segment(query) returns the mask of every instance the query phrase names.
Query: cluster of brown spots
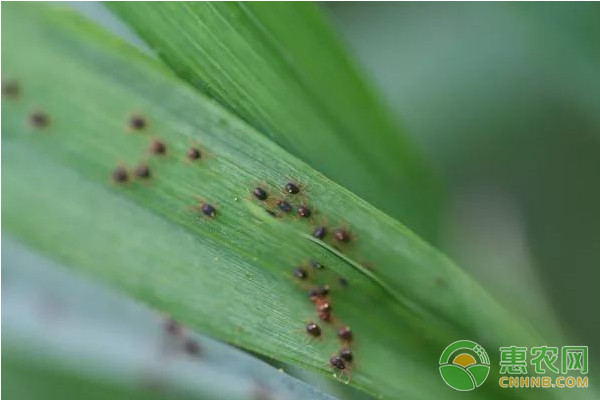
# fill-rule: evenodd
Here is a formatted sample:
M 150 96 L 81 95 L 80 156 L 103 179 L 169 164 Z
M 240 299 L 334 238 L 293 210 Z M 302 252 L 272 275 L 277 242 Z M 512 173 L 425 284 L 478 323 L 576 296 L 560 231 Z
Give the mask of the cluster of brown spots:
M 341 324 L 333 315 L 334 310 L 330 296 L 330 288 L 327 284 L 320 286 L 313 286 L 308 289 L 308 296 L 311 302 L 315 303 L 315 310 L 317 315 L 320 320 L 329 325 L 333 325 L 337 330 L 337 335 L 343 346 L 337 355 L 331 357 L 328 364 L 338 373 L 340 378 L 344 373 L 349 377 L 350 372 L 354 358 L 350 346 L 353 340 L 353 332 L 349 326 Z M 314 322 L 310 321 L 306 327 L 306 332 L 313 337 L 320 337 L 322 333 L 321 327 Z M 296 267 L 294 270 L 294 276 L 303 281 L 309 277 L 308 271 L 302 267 Z M 310 260 L 309 264 L 312 268 L 313 273 L 317 274 L 326 268 L 317 260 Z M 347 283 L 343 277 L 339 279 Z
M 149 123 L 145 116 L 136 113 L 130 116 L 128 122 L 128 126 L 130 130 L 141 132 L 147 130 Z M 157 138 L 151 140 L 148 151 L 151 155 L 162 156 L 167 154 L 167 145 L 163 140 Z M 145 180 L 150 179 L 153 175 L 150 166 L 145 163 L 139 163 L 133 170 L 133 176 Z M 119 166 L 113 171 L 112 176 L 113 180 L 118 183 L 127 183 L 130 179 L 130 173 L 125 167 Z M 208 203 L 202 203 L 200 207 L 194 207 L 204 215 L 210 218 L 214 218 L 217 213 L 216 207 Z M 201 159 L 202 153 L 198 147 L 193 146 L 188 149 L 186 156 L 188 160 L 193 161 Z M 41 119 L 38 115 L 37 120 Z
M 276 195 L 272 195 L 266 188 L 266 184 L 260 185 L 251 190 L 252 196 L 254 198 L 266 206 L 265 210 L 269 214 L 274 217 L 292 213 L 295 207 L 294 205 L 303 200 L 301 196 L 300 201 L 294 197 L 303 191 L 298 183 L 288 182 L 283 187 L 283 198 Z M 301 204 L 296 208 L 297 215 L 301 218 L 308 218 L 312 215 L 312 211 L 306 204 Z M 294 195 L 291 197 L 284 197 L 288 195 Z

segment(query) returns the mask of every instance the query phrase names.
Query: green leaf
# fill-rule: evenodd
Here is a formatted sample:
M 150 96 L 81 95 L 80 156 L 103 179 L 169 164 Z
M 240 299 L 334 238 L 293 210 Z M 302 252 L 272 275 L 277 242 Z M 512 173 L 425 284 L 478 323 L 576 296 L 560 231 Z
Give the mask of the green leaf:
M 294 378 L 237 349 L 191 332 L 180 326 L 176 332 L 165 330 L 167 319 L 122 296 L 74 274 L 48 261 L 13 241 L 3 239 L 3 277 L 8 280 L 3 287 L 3 393 L 12 398 L 75 398 L 76 394 L 88 398 L 130 398 L 209 399 L 255 399 L 262 393 L 275 398 L 298 399 L 333 399 Z M 196 354 L 190 354 L 184 350 L 189 340 L 196 343 L 200 351 Z
M 63 264 L 98 278 L 193 327 L 218 338 L 269 357 L 331 375 L 328 359 L 341 348 L 334 328 L 346 323 L 354 330 L 356 363 L 350 384 L 380 397 L 461 398 L 441 382 L 436 362 L 442 348 L 458 338 L 475 338 L 492 354 L 500 343 L 539 344 L 532 329 L 505 311 L 457 267 L 399 223 L 304 164 L 210 100 L 180 82 L 157 63 L 71 13 L 37 5 L 13 4 L 3 7 L 2 34 L 3 80 L 18 82 L 20 95 L 2 101 L 3 230 Z M 323 338 L 313 340 L 304 331 L 306 322 L 319 319 L 305 292 L 316 285 L 330 284 L 335 323 L 322 323 Z M 110 180 L 117 164 L 132 170 L 138 163 L 148 163 L 152 178 L 133 178 L 125 184 Z M 314 211 L 309 219 L 286 214 L 275 208 L 276 199 L 287 198 L 296 210 L 303 203 Z M 133 112 L 147 118 L 148 126 L 141 131 L 131 131 L 127 124 Z M 50 124 L 41 127 L 30 124 L 33 110 L 47 114 Z M 260 184 L 271 194 L 266 203 L 254 199 L 250 191 Z M 281 187 L 291 179 L 301 185 L 301 194 L 285 195 Z M 310 272 L 309 281 L 294 280 L 291 270 L 300 264 Z M 155 155 L 147 151 L 157 137 L 166 144 L 166 155 Z M 350 243 L 337 243 L 332 230 L 341 227 L 350 232 Z M 309 234 L 322 223 L 330 229 L 323 241 L 314 240 Z M 214 205 L 218 212 L 212 219 L 197 211 L 203 201 Z M 193 162 L 185 158 L 190 145 L 201 149 L 203 157 Z M 507 396 L 492 385 L 481 388 L 480 395 Z M 319 271 L 308 266 L 312 258 L 326 267 Z M 339 283 L 344 277 L 350 286 Z
M 440 188 L 425 163 L 417 154 L 405 133 L 398 128 L 364 81 L 316 5 L 311 3 L 193 2 L 146 3 L 108 2 L 109 7 L 137 32 L 178 75 L 215 99 L 288 150 L 331 178 L 383 210 L 398 218 L 424 237 L 434 241 L 437 233 L 440 201 Z

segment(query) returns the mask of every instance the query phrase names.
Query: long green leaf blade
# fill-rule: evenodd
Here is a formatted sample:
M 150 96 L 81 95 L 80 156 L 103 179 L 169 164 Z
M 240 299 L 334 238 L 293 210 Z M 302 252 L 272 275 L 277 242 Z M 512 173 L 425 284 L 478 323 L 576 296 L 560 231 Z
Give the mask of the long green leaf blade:
M 363 80 L 316 6 L 310 3 L 174 2 L 152 3 L 108 2 L 109 6 L 146 41 L 176 73 L 202 91 L 209 94 L 252 125 L 329 177 L 401 220 L 424 237 L 435 241 L 440 193 L 428 168 L 416 153 L 404 132 L 399 130 Z
M 507 314 L 484 292 L 448 260 L 394 220 L 312 170 L 230 114 L 181 83 L 159 65 L 73 15 L 38 6 L 12 5 L 3 7 L 3 38 L 3 47 L 5 79 L 15 79 L 23 89 L 19 98 L 3 100 L 3 226 L 6 231 L 65 264 L 97 276 L 139 299 L 221 339 L 283 361 L 331 373 L 326 360 L 341 348 L 333 327 L 323 324 L 324 339 L 312 340 L 303 331 L 306 321 L 316 319 L 314 306 L 306 297 L 307 284 L 295 282 L 291 269 L 314 258 L 322 262 L 327 269 L 311 273 L 311 284 L 330 284 L 337 323 L 349 324 L 356 333 L 356 364 L 351 384 L 377 395 L 390 396 L 452 397 L 431 364 L 445 345 L 458 337 L 481 337 L 485 346 L 509 342 L 530 343 L 533 334 L 517 318 Z M 130 168 L 142 162 L 149 164 L 153 178 L 121 184 L 111 182 L 111 173 L 119 163 Z M 314 213 L 308 221 L 277 211 L 273 200 L 286 197 L 295 208 L 306 203 Z M 145 115 L 150 123 L 144 132 L 128 132 L 127 121 L 133 112 Z M 27 121 L 35 109 L 48 113 L 50 125 L 34 128 Z M 332 238 L 331 228 L 345 226 L 355 240 L 341 245 Z M 302 185 L 302 195 L 285 197 L 280 188 L 291 178 Z M 264 205 L 251 197 L 251 189 L 258 185 L 266 187 L 273 199 Z M 305 236 L 325 222 L 331 231 L 321 244 Z M 166 156 L 148 154 L 148 147 L 156 137 L 168 145 Z M 196 207 L 204 200 L 218 207 L 216 218 L 203 217 Z M 190 146 L 199 146 L 205 155 L 198 163 L 184 160 Z M 351 284 L 348 288 L 338 283 L 341 276 Z M 378 305 L 368 311 L 363 308 L 367 304 Z M 265 208 L 278 214 L 274 219 Z

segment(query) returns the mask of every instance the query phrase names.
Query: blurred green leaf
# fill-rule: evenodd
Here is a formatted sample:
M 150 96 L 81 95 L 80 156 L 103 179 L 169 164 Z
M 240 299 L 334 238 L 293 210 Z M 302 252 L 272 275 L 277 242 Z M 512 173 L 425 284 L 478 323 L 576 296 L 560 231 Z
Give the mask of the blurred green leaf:
M 311 3 L 193 2 L 148 3 L 108 2 L 109 6 L 146 41 L 177 74 L 203 92 L 209 94 L 260 131 L 329 177 L 385 211 L 398 218 L 426 239 L 435 241 L 437 233 L 441 191 L 431 172 L 415 150 L 405 134 L 398 128 L 364 81 L 316 5 Z
M 311 398 L 328 399 L 332 398 L 239 350 L 180 328 L 175 333 L 165 330 L 167 320 L 118 294 L 66 271 L 11 240 L 4 238 L 2 259 L 4 283 L 3 292 L 3 393 L 11 398 L 93 398 L 146 398 L 257 399 L 262 394 L 271 398 L 302 399 Z M 195 342 L 200 350 L 198 354 L 188 354 L 184 348 L 189 341 Z
M 342 345 L 335 336 L 335 326 L 348 323 L 355 333 L 355 362 L 351 384 L 372 394 L 386 397 L 459 398 L 462 394 L 449 390 L 440 379 L 436 362 L 442 348 L 457 338 L 474 337 L 492 352 L 505 343 L 538 343 L 531 327 L 506 312 L 457 267 L 399 223 L 332 182 L 269 141 L 265 137 L 173 77 L 164 68 L 71 13 L 34 5 L 13 4 L 3 7 L 3 79 L 14 80 L 21 86 L 20 98 L 3 101 L 3 230 L 62 263 L 100 278 L 136 298 L 218 338 L 278 360 L 332 374 L 327 361 Z M 318 319 L 305 290 L 316 285 L 330 284 L 335 324 L 323 324 L 323 339 L 310 339 L 303 330 L 307 321 Z M 110 180 L 117 164 L 131 169 L 141 163 L 148 163 L 153 177 L 119 184 Z M 286 197 L 295 208 L 304 203 L 314 211 L 310 219 L 293 217 L 276 209 L 275 201 Z M 141 132 L 132 132 L 126 124 L 133 112 L 147 117 L 149 125 Z M 34 109 L 48 114 L 50 125 L 35 128 L 27 121 Z M 310 279 L 304 283 L 293 280 L 292 269 L 300 264 L 309 270 Z M 337 226 L 348 230 L 353 240 L 349 243 L 335 242 L 332 230 Z M 303 192 L 295 196 L 282 193 L 282 186 L 291 179 L 300 184 Z M 271 193 L 268 202 L 259 202 L 249 194 L 259 184 Z M 147 149 L 159 137 L 166 145 L 166 155 L 151 155 Z M 204 217 L 197 208 L 204 201 L 218 208 L 215 218 Z M 320 224 L 327 224 L 330 234 L 321 242 L 309 235 Z M 514 396 L 490 384 L 476 395 Z M 203 159 L 191 162 L 184 156 L 191 145 L 202 149 Z M 308 264 L 311 259 L 319 260 L 327 268 L 314 271 Z M 339 283 L 343 276 L 350 286 Z

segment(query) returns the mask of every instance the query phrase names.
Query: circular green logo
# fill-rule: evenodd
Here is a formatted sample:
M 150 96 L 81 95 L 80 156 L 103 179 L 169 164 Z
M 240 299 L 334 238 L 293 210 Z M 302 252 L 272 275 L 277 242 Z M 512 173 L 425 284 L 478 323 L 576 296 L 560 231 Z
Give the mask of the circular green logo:
M 461 340 L 453 343 L 446 347 L 440 358 L 439 365 L 441 375 L 446 384 L 456 390 L 463 391 L 469 391 L 481 386 L 488 376 L 490 368 L 490 360 L 485 350 L 478 344 L 472 341 L 466 340 Z

